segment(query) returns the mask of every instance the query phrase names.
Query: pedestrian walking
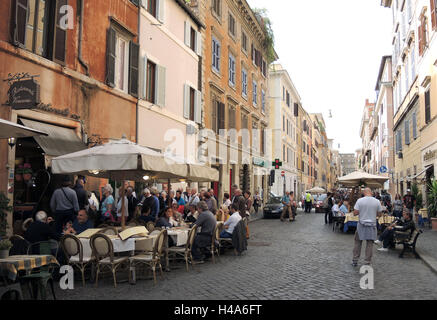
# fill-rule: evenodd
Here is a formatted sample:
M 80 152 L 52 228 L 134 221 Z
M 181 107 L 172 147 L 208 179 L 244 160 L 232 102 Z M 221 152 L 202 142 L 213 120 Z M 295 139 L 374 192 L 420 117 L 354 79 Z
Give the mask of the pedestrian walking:
M 311 213 L 312 205 L 312 198 L 310 193 L 308 192 L 307 191 L 305 198 L 305 213 Z
M 354 215 L 359 215 L 359 221 L 357 225 L 357 230 L 355 234 L 352 265 L 357 267 L 361 253 L 362 241 L 366 241 L 365 259 L 364 264 L 369 265 L 371 264 L 373 253 L 373 246 L 374 242 L 377 238 L 377 231 L 376 222 L 377 216 L 381 215 L 382 211 L 381 202 L 372 196 L 372 192 L 370 188 L 366 188 L 364 191 L 364 197 L 359 199 L 356 203 L 354 209 Z
M 254 197 L 253 196 L 254 200 L 253 205 L 256 215 L 258 212 L 258 210 L 261 205 L 261 198 L 258 191 L 256 191 Z

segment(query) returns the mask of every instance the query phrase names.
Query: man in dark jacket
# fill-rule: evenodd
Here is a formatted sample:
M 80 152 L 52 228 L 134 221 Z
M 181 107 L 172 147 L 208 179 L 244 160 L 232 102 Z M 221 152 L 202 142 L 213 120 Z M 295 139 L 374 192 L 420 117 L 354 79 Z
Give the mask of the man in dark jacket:
M 84 188 L 86 181 L 84 176 L 79 176 L 73 189 L 76 193 L 80 210 L 86 209 L 86 208 L 89 204 L 87 193 L 85 189 Z
M 138 204 L 139 201 L 138 200 L 135 196 L 133 192 L 134 191 L 132 186 L 128 186 L 126 195 L 128 202 L 128 216 L 129 214 L 127 221 L 129 221 L 134 217 L 136 208 Z
M 394 238 L 403 239 L 408 239 L 414 231 L 416 227 L 414 222 L 411 213 L 406 207 L 403 212 L 403 219 L 397 221 L 391 225 L 387 227 L 377 240 L 374 242 L 377 244 L 383 243 L 383 247 L 378 249 L 378 251 L 382 251 L 384 252 L 388 251 L 388 246 L 394 246 Z
M 56 233 L 54 229 L 48 224 L 53 221 L 52 217 L 48 218 L 46 213 L 44 211 L 40 211 L 36 214 L 35 221 L 29 227 L 25 232 L 24 237 L 28 242 L 33 243 L 44 241 L 49 241 L 47 240 L 53 239 L 59 241 L 60 235 Z

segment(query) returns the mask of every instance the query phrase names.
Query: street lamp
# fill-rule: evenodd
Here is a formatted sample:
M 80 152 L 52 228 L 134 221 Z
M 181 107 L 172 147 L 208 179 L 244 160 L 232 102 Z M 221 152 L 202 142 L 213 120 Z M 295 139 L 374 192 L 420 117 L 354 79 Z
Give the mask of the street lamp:
M 8 139 L 8 144 L 11 148 L 12 149 L 16 144 L 16 138 L 12 137 Z

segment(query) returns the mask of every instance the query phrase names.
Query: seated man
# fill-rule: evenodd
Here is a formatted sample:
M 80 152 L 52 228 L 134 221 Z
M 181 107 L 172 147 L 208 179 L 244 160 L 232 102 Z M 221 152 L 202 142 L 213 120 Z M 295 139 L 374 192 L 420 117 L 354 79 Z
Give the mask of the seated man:
M 377 244 L 383 243 L 383 247 L 378 249 L 378 251 L 382 251 L 384 252 L 388 251 L 389 245 L 394 246 L 394 238 L 401 239 L 408 239 L 416 228 L 411 213 L 408 209 L 404 209 L 403 214 L 403 219 L 399 220 L 387 227 L 377 240 L 374 242 Z
M 194 263 L 204 263 L 203 258 L 200 250 L 211 246 L 212 239 L 213 233 L 217 223 L 216 219 L 213 213 L 208 210 L 208 204 L 204 201 L 200 201 L 197 206 L 198 208 L 199 214 L 198 218 L 195 223 L 201 230 L 195 237 L 194 242 L 192 246 L 192 254 Z
M 238 223 L 242 219 L 240 213 L 239 215 L 238 207 L 236 204 L 232 204 L 231 207 L 231 215 L 229 219 L 224 223 L 224 228 L 226 229 L 222 231 L 220 235 L 220 238 L 231 238 L 232 240 L 232 235 L 233 231 Z
M 59 241 L 60 235 L 56 233 L 54 229 L 49 224 L 54 221 L 53 218 L 47 216 L 46 212 L 40 210 L 35 217 L 35 222 L 32 223 L 26 231 L 24 235 L 24 238 L 31 243 L 34 243 L 43 241 L 47 241 L 53 239 Z
M 349 208 L 348 200 L 344 200 L 341 205 L 339 210 L 340 210 L 341 215 L 343 216 L 348 213 L 349 213 L 350 209 Z
M 87 230 L 88 229 L 93 228 L 93 223 L 90 219 L 89 221 L 88 215 L 86 210 L 83 209 L 79 211 L 78 215 L 72 225 L 70 229 L 69 227 L 64 233 L 65 234 L 73 234 L 77 235 Z
M 340 210 L 339 206 L 339 202 L 341 202 L 337 199 L 336 201 L 335 199 L 335 203 L 333 207 L 332 208 L 332 213 L 333 217 L 338 217 L 339 215 Z

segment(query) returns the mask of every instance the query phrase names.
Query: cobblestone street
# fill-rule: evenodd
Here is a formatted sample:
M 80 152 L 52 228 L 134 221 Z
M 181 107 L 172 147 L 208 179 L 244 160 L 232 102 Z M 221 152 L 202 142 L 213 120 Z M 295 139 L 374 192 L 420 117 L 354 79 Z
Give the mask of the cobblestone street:
M 259 220 L 250 224 L 251 234 L 248 251 L 241 257 L 236 257 L 229 251 L 214 264 L 210 262 L 197 266 L 195 271 L 186 272 L 182 263 L 173 264 L 171 273 L 165 273 L 165 280 L 158 279 L 157 285 L 153 286 L 153 280 L 139 280 L 136 285 L 121 283 L 114 290 L 110 276 L 99 282 L 99 288 L 88 282 L 85 290 L 77 280 L 73 291 L 61 291 L 58 286 L 58 299 L 106 299 L 127 300 L 146 299 L 207 300 L 224 299 L 228 300 L 237 299 L 386 299 L 437 299 L 437 276 L 421 261 L 408 253 L 403 260 L 398 258 L 399 249 L 385 253 L 377 252 L 375 247 L 373 267 L 375 271 L 375 290 L 362 290 L 359 285 L 361 276 L 358 268 L 352 268 L 351 261 L 353 242 L 353 234 L 333 233 L 331 227 L 325 225 L 323 214 L 305 214 L 300 212 L 297 217 L 297 221 L 293 223 L 286 222 L 282 223 L 278 220 Z M 127 274 L 120 272 L 118 276 L 120 280 L 127 278 Z

